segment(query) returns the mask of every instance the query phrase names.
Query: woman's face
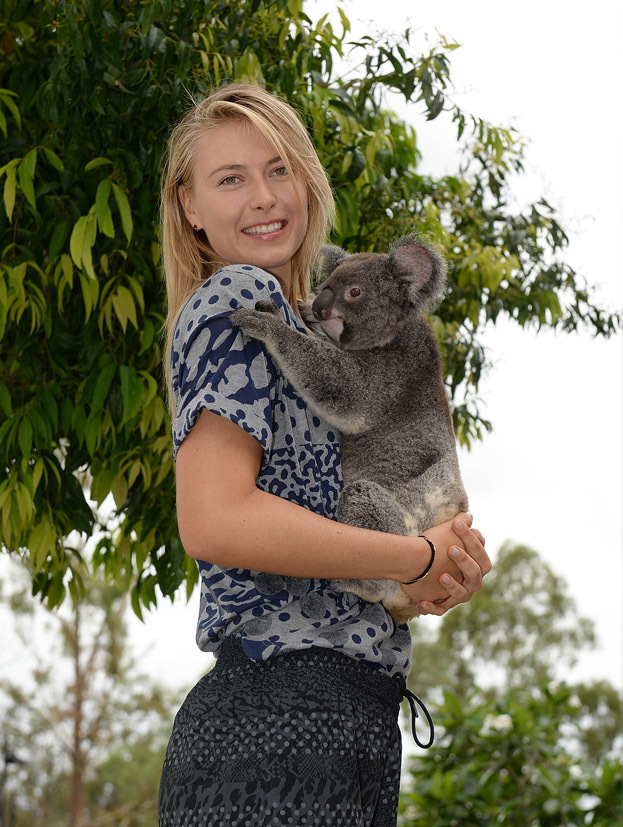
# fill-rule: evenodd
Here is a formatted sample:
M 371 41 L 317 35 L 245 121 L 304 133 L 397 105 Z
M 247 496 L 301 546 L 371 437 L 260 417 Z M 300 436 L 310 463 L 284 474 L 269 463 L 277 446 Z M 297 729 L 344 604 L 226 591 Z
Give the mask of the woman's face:
M 291 281 L 291 260 L 303 241 L 307 228 L 307 192 L 303 178 L 296 177 L 300 195 L 295 190 L 294 183 L 277 151 L 247 120 L 231 120 L 210 131 L 199 141 L 193 174 L 192 192 L 179 186 L 179 196 L 189 223 L 204 231 L 218 258 L 229 264 L 250 264 L 261 268 L 276 276 L 287 296 Z

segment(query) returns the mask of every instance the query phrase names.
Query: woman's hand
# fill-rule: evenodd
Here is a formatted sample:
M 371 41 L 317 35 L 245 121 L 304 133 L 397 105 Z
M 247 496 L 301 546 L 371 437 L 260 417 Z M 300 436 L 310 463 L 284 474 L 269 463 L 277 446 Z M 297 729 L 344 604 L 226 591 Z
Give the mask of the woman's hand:
M 419 601 L 420 613 L 440 616 L 460 603 L 468 602 L 476 591 L 481 588 L 483 578 L 491 569 L 491 563 L 484 547 L 485 542 L 481 533 L 475 529 L 471 529 L 472 518 L 471 514 L 460 514 L 451 521 L 446 522 L 427 530 L 426 534 L 435 545 L 437 550 L 435 563 L 429 574 L 420 582 L 404 588 L 411 596 Z

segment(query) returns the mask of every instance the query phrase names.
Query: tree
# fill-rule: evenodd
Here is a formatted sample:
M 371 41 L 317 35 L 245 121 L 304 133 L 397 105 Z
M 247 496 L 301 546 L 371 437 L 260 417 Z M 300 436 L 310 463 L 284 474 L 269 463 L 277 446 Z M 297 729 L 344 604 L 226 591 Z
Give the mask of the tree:
M 496 703 L 476 690 L 465 698 L 447 692 L 438 719 L 445 733 L 427 754 L 416 758 L 411 765 L 410 780 L 402 785 L 400 827 L 457 827 L 461 825 L 503 824 L 518 827 L 566 827 L 571 824 L 605 827 L 620 823 L 622 816 L 623 769 L 620 757 L 606 758 L 598 769 L 582 763 L 565 748 L 564 722 L 574 716 L 577 702 L 570 687 L 528 688 L 505 693 Z
M 546 683 L 560 676 L 560 668 L 574 666 L 579 651 L 595 642 L 592 620 L 578 616 L 575 603 L 563 578 L 555 573 L 537 552 L 525 546 L 506 543 L 498 552 L 495 565 L 482 590 L 459 612 L 446 615 L 440 631 L 441 645 L 462 654 L 464 675 L 456 675 L 456 689 L 466 692 L 475 676 L 476 670 L 492 664 L 501 672 L 501 684 L 510 688 Z
M 498 823 L 526 827 L 558 827 L 589 824 L 600 827 L 618 823 L 622 816 L 623 768 L 619 757 L 622 740 L 620 693 L 606 681 L 574 684 L 565 679 L 580 650 L 594 644 L 592 622 L 579 616 L 566 584 L 532 548 L 507 544 L 496 555 L 496 565 L 473 600 L 445 615 L 434 634 L 422 632 L 422 624 L 414 624 L 413 666 L 409 680 L 414 690 L 433 704 L 437 738 L 432 750 L 418 753 L 401 785 L 401 827 L 444 827 Z
M 28 557 L 36 592 L 55 606 L 68 588 L 76 598 L 84 592 L 88 566 L 66 539 L 72 530 L 101 537 L 93 562 L 121 587 L 132 590 L 135 610 L 196 581 L 196 567 L 183 553 L 175 525 L 173 471 L 168 417 L 159 389 L 164 298 L 160 280 L 157 211 L 160 162 L 168 128 L 187 107 L 188 93 L 228 79 L 249 79 L 288 97 L 304 118 L 335 186 L 340 224 L 333 240 L 352 250 L 385 249 L 389 241 L 415 227 L 447 249 L 451 278 L 447 297 L 432 321 L 443 351 L 458 438 L 467 445 L 488 427 L 475 399 L 486 356 L 479 337 L 485 324 L 507 315 L 520 324 L 574 329 L 584 323 L 597 335 L 608 335 L 617 325 L 562 258 L 567 239 L 552 208 L 543 200 L 517 215 L 506 204 L 507 181 L 523 168 L 520 136 L 461 111 L 446 95 L 450 82 L 449 54 L 458 46 L 445 40 L 419 55 L 407 31 L 402 38 L 363 39 L 349 46 L 355 68 L 340 79 L 333 65 L 343 54 L 350 23 L 338 6 L 336 28 L 327 17 L 313 23 L 300 0 L 87 0 L 79 4 L 58 0 L 4 0 L 5 17 L 0 22 L 0 129 L 5 137 L 0 152 L 4 210 L 0 210 L 0 458 L 0 507 L 3 547 Z M 383 106 L 387 90 L 417 102 L 429 120 L 443 113 L 455 122 L 464 160 L 456 174 L 438 179 L 420 175 L 415 131 Z M 113 531 L 97 525 L 95 508 L 112 494 L 119 518 Z
M 175 703 L 169 692 L 137 673 L 130 657 L 126 636 L 127 595 L 121 595 L 118 588 L 99 579 L 89 581 L 83 602 L 51 613 L 41 608 L 29 595 L 29 577 L 23 568 L 16 586 L 2 596 L 4 605 L 11 610 L 14 624 L 5 616 L 4 629 L 13 626 L 24 647 L 19 667 L 0 681 L 0 706 L 3 720 L 2 738 L 22 764 L 12 767 L 6 793 L 14 798 L 12 823 L 29 827 L 67 825 L 122 823 L 139 827 L 155 824 L 159 776 Z M 47 648 L 34 646 L 44 616 L 48 625 L 43 635 Z M 26 670 L 24 652 L 32 660 L 32 667 Z
M 432 633 L 424 624 L 413 624 L 413 666 L 409 679 L 414 692 L 441 703 L 442 688 L 460 697 L 467 697 L 476 686 L 484 697 L 497 701 L 506 692 L 520 691 L 527 687 L 548 687 L 560 682 L 569 685 L 577 702 L 568 739 L 573 742 L 575 752 L 596 766 L 606 756 L 612 754 L 622 723 L 619 692 L 605 680 L 571 685 L 568 679 L 569 669 L 574 666 L 581 651 L 596 644 L 592 620 L 579 615 L 564 578 L 554 572 L 537 552 L 525 546 L 507 543 L 497 553 L 494 567 L 470 602 L 447 614 Z

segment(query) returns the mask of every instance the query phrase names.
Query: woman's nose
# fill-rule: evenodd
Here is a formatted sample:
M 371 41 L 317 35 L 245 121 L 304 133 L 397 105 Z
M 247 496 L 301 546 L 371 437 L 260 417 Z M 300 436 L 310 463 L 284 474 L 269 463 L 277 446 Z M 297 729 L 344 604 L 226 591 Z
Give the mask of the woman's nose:
M 276 198 L 269 183 L 265 181 L 261 181 L 256 183 L 253 187 L 251 194 L 251 207 L 255 209 L 268 209 L 275 205 Z

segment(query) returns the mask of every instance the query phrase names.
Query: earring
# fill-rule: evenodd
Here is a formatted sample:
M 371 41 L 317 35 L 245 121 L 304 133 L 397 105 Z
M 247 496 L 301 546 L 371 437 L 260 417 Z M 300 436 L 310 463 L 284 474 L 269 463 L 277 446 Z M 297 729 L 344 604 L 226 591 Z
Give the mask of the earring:
M 194 224 L 193 227 L 193 231 L 196 233 L 198 230 L 198 228 L 196 224 Z

